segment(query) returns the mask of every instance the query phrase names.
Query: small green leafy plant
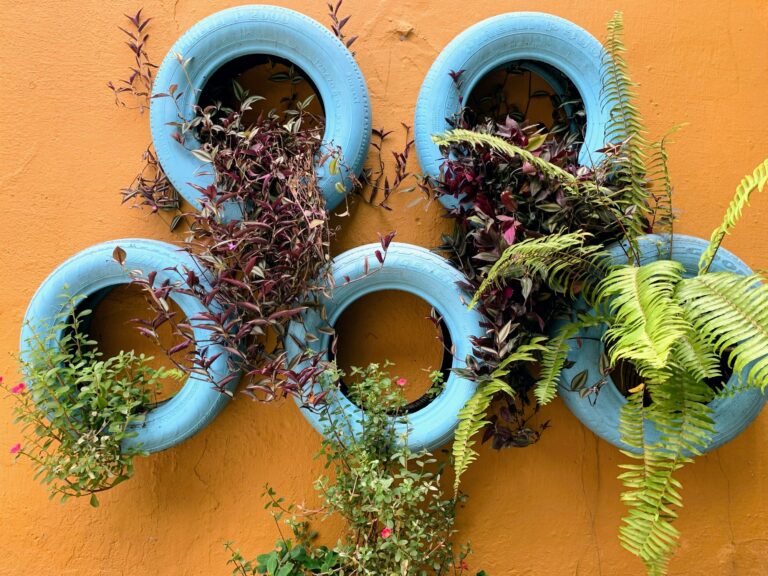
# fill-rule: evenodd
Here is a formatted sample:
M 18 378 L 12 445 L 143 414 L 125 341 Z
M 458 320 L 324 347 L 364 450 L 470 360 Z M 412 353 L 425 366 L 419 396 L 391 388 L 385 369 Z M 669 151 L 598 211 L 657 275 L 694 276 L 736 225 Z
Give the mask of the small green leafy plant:
M 456 533 L 455 512 L 463 497 L 453 498 L 445 496 L 441 481 L 445 466 L 427 452 L 414 453 L 407 445 L 407 437 L 396 428 L 406 401 L 395 380 L 375 363 L 364 369 L 352 368 L 347 390 L 350 399 L 365 410 L 357 433 L 353 435 L 349 416 L 331 404 L 322 407 L 327 425 L 326 436 L 319 454 L 330 473 L 322 476 L 314 484 L 322 499 L 323 507 L 312 512 L 283 502 L 269 486 L 265 494 L 279 530 L 282 522 L 292 530 L 290 539 L 281 535 L 274 550 L 248 562 L 228 544 L 235 576 L 286 576 L 315 574 L 355 576 L 408 575 L 461 575 L 467 573 L 468 545 L 457 549 L 451 540 Z M 345 528 L 334 548 L 318 547 L 313 543 L 318 534 L 311 530 L 309 518 L 318 515 L 322 518 L 332 515 L 342 517 Z M 330 386 L 338 386 L 343 374 L 334 368 L 324 374 Z
M 121 442 L 136 435 L 130 428 L 142 421 L 153 394 L 163 379 L 180 377 L 179 370 L 153 369 L 147 363 L 153 359 L 128 350 L 106 359 L 81 329 L 90 310 L 76 310 L 76 298 L 69 298 L 61 313 L 56 317 L 49 332 L 33 331 L 19 365 L 25 381 L 14 386 L 2 384 L 15 400 L 15 420 L 22 425 L 24 439 L 10 448 L 15 457 L 29 459 L 37 467 L 35 477 L 48 487 L 51 499 L 60 495 L 62 503 L 70 497 L 90 496 L 92 506 L 98 506 L 97 493 L 107 490 L 130 478 L 133 473 L 133 456 L 142 453 L 140 448 L 121 449 Z

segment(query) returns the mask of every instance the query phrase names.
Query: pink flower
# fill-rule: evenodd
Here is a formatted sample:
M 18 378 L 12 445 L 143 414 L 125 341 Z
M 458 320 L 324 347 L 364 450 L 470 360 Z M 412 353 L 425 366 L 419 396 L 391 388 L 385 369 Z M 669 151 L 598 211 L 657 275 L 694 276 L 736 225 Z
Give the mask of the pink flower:
M 392 533 L 392 531 L 389 527 L 385 527 L 381 532 L 381 537 L 385 539 L 390 537 Z
M 233 242 L 229 242 L 227 246 L 229 250 L 235 250 L 235 249 L 237 246 L 237 244 Z
M 26 386 L 24 382 L 22 382 L 11 388 L 11 392 L 15 394 L 16 394 L 20 393 L 26 390 Z
M 461 560 L 459 566 L 461 570 L 467 570 L 470 568 L 465 560 Z
M 17 443 L 10 448 L 10 453 L 13 454 L 17 454 L 21 449 L 21 444 L 19 443 Z
M 400 377 L 402 378 L 398 378 L 396 381 L 397 386 L 402 387 L 406 386 L 407 384 L 407 380 L 408 379 Z

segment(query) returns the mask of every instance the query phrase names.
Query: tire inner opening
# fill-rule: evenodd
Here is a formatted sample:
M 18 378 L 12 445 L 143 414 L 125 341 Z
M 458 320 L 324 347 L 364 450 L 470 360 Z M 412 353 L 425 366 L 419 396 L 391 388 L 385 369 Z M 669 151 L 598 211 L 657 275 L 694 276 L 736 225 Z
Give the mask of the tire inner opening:
M 570 133 L 578 145 L 582 143 L 586 124 L 586 114 L 580 94 L 572 81 L 555 67 L 543 62 L 528 60 L 515 60 L 491 71 L 478 80 L 465 100 L 465 119 L 469 126 L 476 126 L 490 119 L 502 125 L 508 116 L 520 123 L 532 124 L 545 128 L 548 134 L 564 137 Z M 558 86 L 552 86 L 545 77 L 549 79 Z
M 234 80 L 252 96 L 256 95 L 265 98 L 254 103 L 251 110 L 244 115 L 244 121 L 246 125 L 256 122 L 261 114 L 265 115 L 271 110 L 283 115 L 286 110 L 296 110 L 297 105 L 312 97 L 305 110 L 310 113 L 305 118 L 304 128 L 323 128 L 325 115 L 323 103 L 319 91 L 308 74 L 299 67 L 288 60 L 275 56 L 259 54 L 252 54 L 236 58 L 219 67 L 206 82 L 200 93 L 198 103 L 202 108 L 220 102 L 223 106 L 236 110 L 240 107 L 233 84 Z
M 138 317 L 148 319 L 147 305 L 140 287 L 129 284 L 118 284 L 103 288 L 83 299 L 75 309 L 76 315 L 85 310 L 91 310 L 91 313 L 83 318 L 80 327 L 81 332 L 97 342 L 96 346 L 106 359 L 123 351 L 134 350 L 137 355 L 142 353 L 153 358 L 147 365 L 153 368 L 171 368 L 172 364 L 162 349 L 136 330 L 137 324 L 131 321 Z M 172 378 L 162 379 L 159 387 L 152 391 L 152 403 L 147 407 L 150 409 L 170 400 L 184 384 L 185 378 L 180 381 Z M 168 349 L 181 341 L 179 337 L 172 334 L 171 328 L 167 323 L 156 329 L 162 348 Z M 186 350 L 176 354 L 173 358 L 186 367 L 190 367 L 195 348 L 193 343 Z M 175 321 L 183 323 L 187 320 L 183 311 L 172 299 L 168 300 L 171 310 L 176 313 Z
M 386 359 L 394 362 L 391 372 L 393 380 L 407 372 L 407 383 L 403 388 L 407 403 L 397 414 L 410 414 L 427 407 L 448 380 L 453 363 L 451 335 L 439 310 L 431 310 L 429 304 L 413 294 L 398 290 L 383 290 L 362 297 L 351 304 L 344 310 L 335 323 L 338 339 L 338 348 L 336 356 L 329 349 L 329 359 L 335 362 L 348 375 L 350 366 L 364 366 L 372 362 L 380 364 Z M 429 361 L 439 361 L 442 378 L 439 386 L 433 386 L 428 376 L 433 367 L 423 368 L 425 357 Z M 343 378 L 339 383 L 340 390 L 349 400 L 349 385 Z M 428 340 L 435 329 L 434 339 L 437 346 L 426 346 L 421 340 Z M 361 335 L 361 326 L 367 327 Z M 417 320 L 427 320 L 422 325 Z

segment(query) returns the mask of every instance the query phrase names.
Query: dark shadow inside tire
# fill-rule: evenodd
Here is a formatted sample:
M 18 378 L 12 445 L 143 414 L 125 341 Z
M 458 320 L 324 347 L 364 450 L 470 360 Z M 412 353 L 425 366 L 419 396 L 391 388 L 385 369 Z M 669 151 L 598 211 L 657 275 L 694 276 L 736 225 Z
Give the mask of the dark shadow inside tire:
M 465 103 L 469 116 L 464 117 L 472 126 L 489 118 L 501 124 L 508 116 L 521 123 L 525 121 L 544 126 L 550 134 L 564 136 L 568 133 L 574 134 L 581 144 L 586 126 L 586 115 L 581 97 L 576 87 L 570 79 L 556 68 L 543 62 L 517 59 L 484 75 L 474 86 L 468 96 Z
M 261 96 L 266 99 L 254 103 L 253 108 L 245 117 L 246 123 L 255 122 L 260 114 L 264 114 L 273 109 L 279 113 L 289 109 L 296 109 L 296 105 L 312 94 L 314 97 L 306 110 L 311 114 L 306 118 L 311 121 L 307 127 L 314 128 L 323 127 L 324 107 L 319 91 L 309 75 L 303 70 L 288 60 L 274 56 L 259 54 L 252 54 L 233 59 L 220 67 L 212 75 L 203 87 L 198 98 L 198 103 L 202 108 L 220 102 L 225 108 L 239 109 L 239 102 L 235 94 L 233 84 L 234 80 L 251 95 Z

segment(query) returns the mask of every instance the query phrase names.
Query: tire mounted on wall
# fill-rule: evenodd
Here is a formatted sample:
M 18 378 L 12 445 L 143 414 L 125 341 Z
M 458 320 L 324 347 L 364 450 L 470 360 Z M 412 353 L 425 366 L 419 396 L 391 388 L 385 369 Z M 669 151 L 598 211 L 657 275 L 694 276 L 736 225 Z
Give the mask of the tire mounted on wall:
M 374 244 L 364 245 L 348 251 L 335 258 L 331 267 L 335 284 L 330 298 L 321 300 L 327 320 L 323 321 L 320 309 L 308 309 L 300 320 L 291 322 L 285 342 L 289 362 L 308 349 L 314 352 L 322 352 L 328 360 L 331 337 L 320 329 L 327 325 L 333 326 L 346 308 L 361 297 L 374 292 L 389 290 L 403 291 L 416 295 L 429 303 L 442 318 L 454 347 L 451 368 L 465 367 L 467 357 L 472 355 L 471 337 L 480 337 L 485 334 L 481 325 L 482 317 L 478 312 L 468 310 L 466 305 L 471 298 L 456 283 L 466 282 L 465 276 L 446 260 L 424 248 L 402 243 L 392 243 L 389 247 L 384 265 L 364 277 L 365 259 L 375 263 L 374 251 L 381 246 Z M 450 440 L 458 423 L 457 414 L 474 392 L 474 383 L 451 372 L 442 389 L 427 405 L 408 414 L 405 422 L 399 419 L 396 427 L 399 436 L 408 430 L 408 445 L 414 451 L 435 449 Z M 354 434 L 359 433 L 363 411 L 349 400 L 339 389 L 334 389 L 326 398 L 329 411 L 344 410 Z M 302 408 L 302 413 L 322 435 L 326 427 L 320 411 Z M 324 390 L 322 382 L 315 382 L 313 391 L 317 394 Z M 306 342 L 307 332 L 315 337 L 312 342 Z M 355 279 L 349 284 L 345 277 Z
M 417 101 L 414 124 L 415 145 L 422 171 L 438 179 L 443 158 L 438 147 L 432 140 L 433 135 L 442 134 L 450 128 L 446 120 L 460 111 L 462 105 L 459 100 L 466 102 L 474 87 L 487 74 L 511 62 L 522 60 L 545 63 L 557 69 L 574 83 L 583 101 L 587 123 L 586 132 L 579 156 L 581 165 L 595 165 L 603 155 L 596 151 L 604 147 L 605 131 L 610 112 L 601 106 L 602 66 L 605 53 L 599 41 L 583 29 L 569 21 L 549 14 L 530 12 L 517 12 L 495 16 L 480 22 L 460 33 L 442 51 L 432 65 L 421 87 Z M 441 196 L 441 200 L 447 208 L 455 208 L 457 200 L 448 196 Z M 458 89 L 449 73 L 462 71 Z M 530 65 L 528 69 L 535 73 L 541 72 Z M 551 82 L 551 75 L 544 75 L 545 80 Z M 561 88 L 552 85 L 556 92 Z
M 20 348 L 22 360 L 28 354 L 33 333 L 50 335 L 56 319 L 68 304 L 68 297 L 83 296 L 89 309 L 93 308 L 112 288 L 129 283 L 131 279 L 126 270 L 139 270 L 146 274 L 151 271 L 157 271 L 156 281 L 158 285 L 167 279 L 174 283 L 182 280 L 171 268 L 199 271 L 199 267 L 190 255 L 167 243 L 142 239 L 123 239 L 94 245 L 68 259 L 53 271 L 40 286 L 29 303 L 22 328 Z M 125 440 L 122 449 L 137 448 L 147 452 L 157 452 L 178 444 L 201 430 L 228 404 L 230 397 L 212 388 L 211 383 L 200 374 L 190 374 L 184 385 L 172 398 L 155 406 L 148 411 L 143 422 L 134 425 L 128 429 L 137 435 Z M 194 318 L 208 310 L 198 299 L 188 295 L 174 294 L 171 299 L 181 308 L 193 329 L 195 342 L 206 342 L 209 358 L 220 353 L 207 372 L 217 382 L 229 374 L 229 354 L 219 346 L 210 343 L 210 333 L 201 327 L 207 321 Z M 118 246 L 125 250 L 125 269 L 112 258 L 113 251 Z M 225 387 L 233 392 L 237 384 L 237 377 Z M 60 331 L 50 343 L 54 347 L 62 335 Z M 198 274 L 201 283 L 205 286 L 205 278 Z
M 600 379 L 599 365 L 604 344 L 601 340 L 607 328 L 603 326 L 583 330 L 572 340 L 568 359 L 575 363 L 562 371 L 559 393 L 568 407 L 581 422 L 596 434 L 608 442 L 625 450 L 630 448 L 620 441 L 619 427 L 620 409 L 627 401 L 608 374 L 596 398 L 581 397 L 579 392 L 571 389 L 571 382 L 577 375 L 586 370 L 588 385 Z M 767 398 L 760 390 L 754 389 L 719 397 L 709 403 L 715 425 L 715 433 L 703 451 L 708 452 L 726 443 L 742 432 L 762 410 Z M 710 242 L 698 238 L 682 235 L 674 235 L 673 242 L 672 260 L 679 262 L 685 267 L 685 278 L 697 275 L 699 258 Z M 752 274 L 751 269 L 735 255 L 721 247 L 718 251 L 710 269 L 711 272 L 729 272 L 742 275 Z M 648 235 L 638 239 L 641 265 L 660 259 L 667 242 L 662 236 Z M 608 248 L 614 264 L 627 264 L 626 249 L 619 243 Z M 646 443 L 658 442 L 660 434 L 652 422 L 646 420 L 645 435 Z M 739 378 L 734 373 L 725 386 L 726 390 L 736 390 L 739 386 Z M 741 374 L 745 379 L 749 367 Z
M 199 142 L 188 132 L 184 147 L 172 137 L 177 128 L 167 123 L 179 122 L 179 108 L 186 119 L 191 119 L 200 94 L 206 83 L 219 68 L 237 58 L 249 55 L 268 55 L 286 59 L 303 70 L 313 82 L 323 105 L 325 117 L 324 144 L 318 155 L 326 158 L 323 164 L 315 167 L 329 212 L 345 198 L 336 188 L 337 182 L 350 190 L 349 171 L 359 175 L 367 154 L 371 133 L 371 115 L 369 97 L 363 76 L 349 50 L 328 30 L 315 20 L 289 9 L 265 5 L 245 5 L 217 12 L 194 25 L 171 48 L 159 68 L 153 89 L 154 94 L 167 93 L 172 85 L 177 85 L 176 94 L 183 92 L 176 104 L 170 97 L 153 98 L 151 106 L 150 118 L 152 137 L 159 161 L 172 184 L 191 205 L 198 209 L 200 194 L 191 184 L 205 188 L 215 183 L 212 168 L 195 157 L 190 151 L 199 147 Z M 329 157 L 324 153 L 341 149 L 340 173 L 333 175 L 328 170 Z M 183 68 L 178 57 L 183 58 L 186 63 Z

